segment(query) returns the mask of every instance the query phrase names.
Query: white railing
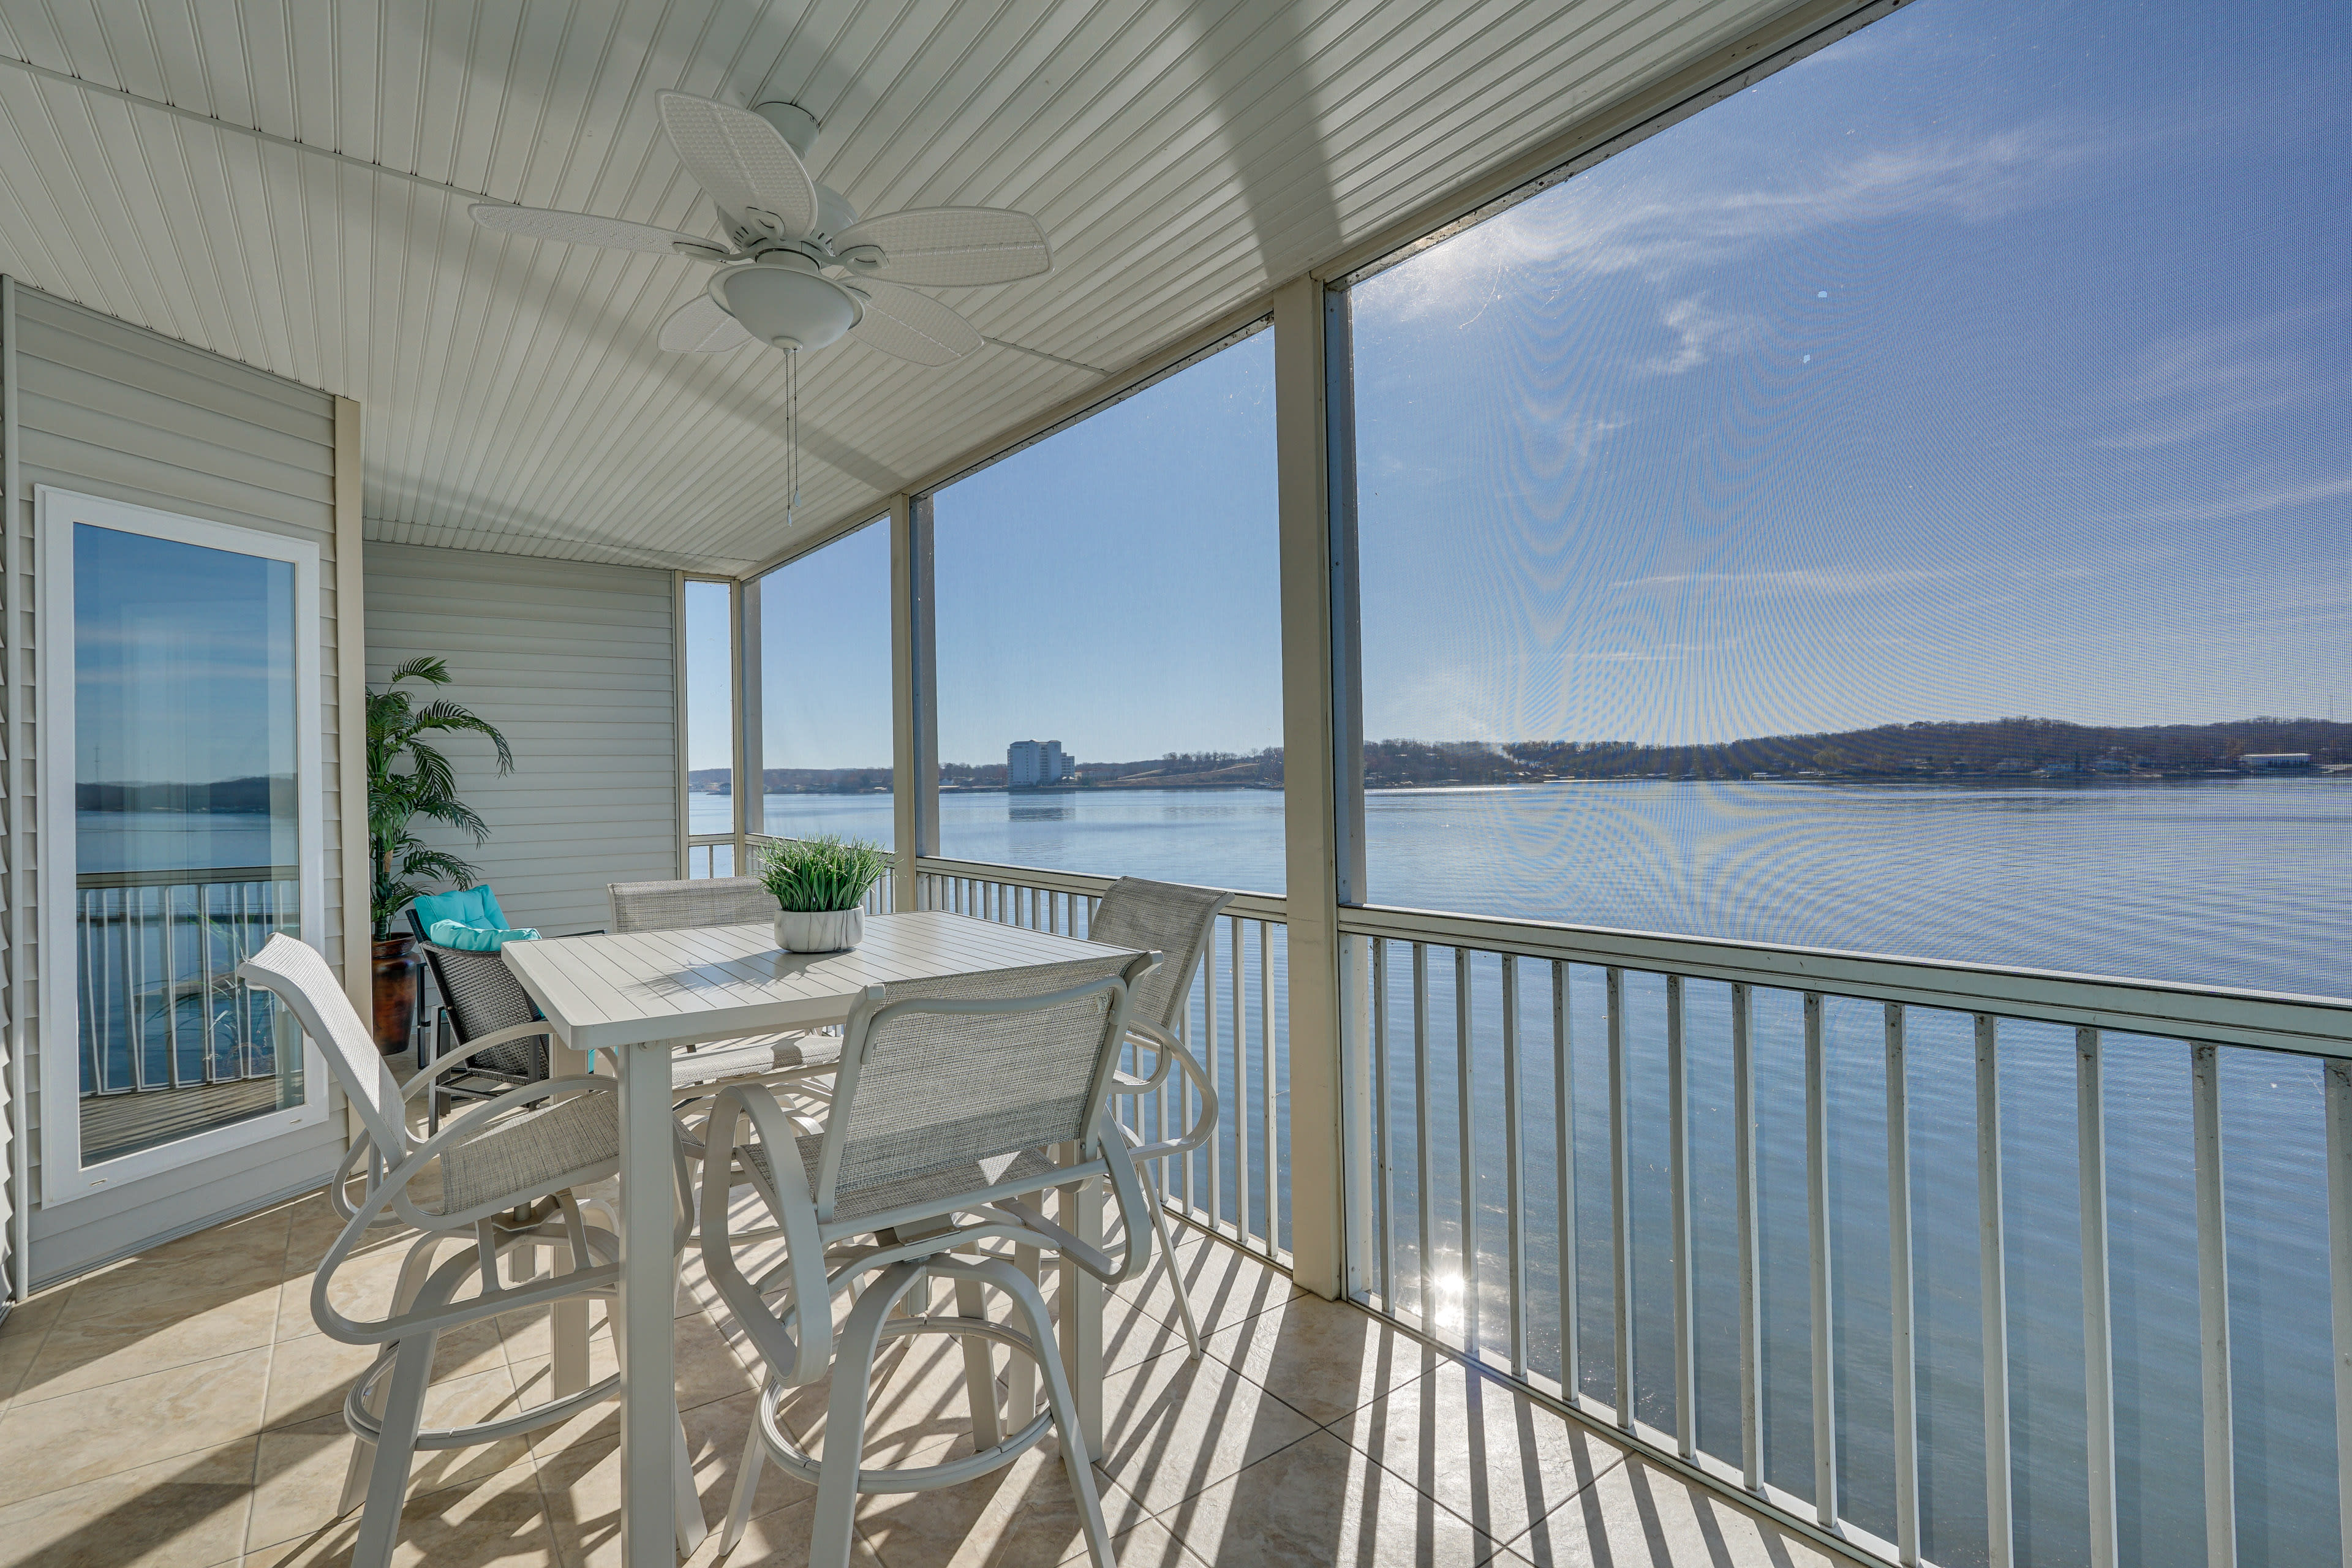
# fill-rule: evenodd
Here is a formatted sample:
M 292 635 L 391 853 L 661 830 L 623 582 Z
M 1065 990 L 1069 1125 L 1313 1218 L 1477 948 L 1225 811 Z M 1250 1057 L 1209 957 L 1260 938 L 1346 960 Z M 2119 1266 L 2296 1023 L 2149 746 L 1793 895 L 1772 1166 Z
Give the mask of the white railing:
M 83 1098 L 127 1095 L 274 1078 L 278 1070 L 275 1004 L 267 993 L 250 990 L 234 977 L 236 966 L 278 931 L 299 929 L 299 879 L 293 867 L 252 867 L 189 871 L 81 873 L 77 879 L 78 984 Z
M 731 834 L 691 835 L 686 841 L 687 863 L 685 875 L 688 879 L 734 876 L 739 847 L 735 836 Z
M 2321 1494 L 2298 1500 L 2279 1474 L 2258 1479 L 2274 1527 L 2284 1510 L 2313 1516 L 2331 1558 L 2330 1489 L 2352 1530 L 2352 1003 L 2064 976 L 1404 910 L 1343 910 L 1352 963 L 1354 1290 L 1363 1303 L 1619 1431 L 1659 1457 L 1887 1562 L 2137 1561 L 2201 1532 L 2204 1562 L 2237 1561 L 2237 1445 L 2247 1436 L 2284 1472 L 2291 1452 L 2320 1453 Z M 2292 1341 L 2336 1397 L 2326 1423 L 2270 1408 L 2271 1429 L 2242 1435 L 2233 1415 L 2226 1158 L 2274 1196 L 2304 1171 L 2305 1233 L 2327 1262 L 2315 1290 L 2334 1304 L 2334 1356 L 2324 1308 Z M 2110 1237 L 2128 1239 L 2137 1347 L 2119 1387 Z M 2050 1383 L 2063 1343 L 2080 1345 L 2073 1417 L 2052 1415 Z M 2126 1531 L 2118 1500 L 2118 1409 L 2135 1436 L 2135 1508 Z M 2110 1210 L 2111 1126 L 2130 1143 L 2134 1204 Z M 2079 1255 L 2079 1308 L 2052 1267 L 2062 1252 Z M 2296 1092 L 2252 1104 L 2243 1068 Z M 1954 1331 L 1955 1296 L 1974 1295 L 1974 1334 Z M 2030 1422 L 2012 1404 L 2022 1365 L 2035 1393 Z M 2110 1108 L 2116 1074 L 2131 1084 L 2127 1118 Z M 2019 1506 L 2018 1478 L 2032 1479 L 2032 1518 Z M 2183 1476 L 2174 1496 L 2148 1477 Z M 1883 1205 L 1852 1197 L 1883 1183 Z
M 1286 927 L 1283 899 L 1244 893 L 1229 904 L 1202 963 L 1178 1034 L 1203 1068 L 1222 1104 L 1219 1127 L 1213 1142 L 1167 1169 L 1161 1193 L 1172 1213 L 1261 1257 L 1286 1266 L 1290 1185 L 1286 1158 L 1289 1057 L 1286 1040 Z M 917 908 L 944 910 L 1025 927 L 1085 937 L 1111 878 L 925 858 L 918 863 Z M 1199 1102 L 1179 1081 L 1135 1104 L 1136 1128 L 1149 1140 L 1171 1135 L 1188 1124 Z

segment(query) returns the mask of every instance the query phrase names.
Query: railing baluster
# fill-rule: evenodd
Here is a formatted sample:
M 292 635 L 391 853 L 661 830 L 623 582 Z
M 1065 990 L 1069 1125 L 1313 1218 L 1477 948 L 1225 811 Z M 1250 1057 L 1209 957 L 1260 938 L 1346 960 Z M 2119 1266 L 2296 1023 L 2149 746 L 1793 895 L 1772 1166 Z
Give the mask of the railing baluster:
M 1219 1039 L 1214 931 L 1213 925 L 1201 966 L 1204 990 L 1202 1051 L 1200 1055 L 1211 1090 L 1216 1094 L 1221 1103 L 1220 1121 L 1231 1115 L 1219 1068 L 1220 1043 Z M 1212 1230 L 1221 1230 L 1223 1224 L 1222 1169 L 1223 1143 L 1217 1132 L 1213 1131 L 1204 1145 L 1208 1224 Z
M 1412 1017 L 1416 1106 L 1416 1166 L 1418 1299 L 1423 1331 L 1434 1334 L 1434 1285 L 1431 1254 L 1433 1238 L 1433 1200 L 1431 1192 L 1433 1126 L 1428 1034 L 1428 971 L 1426 944 L 1415 941 L 1412 948 Z
M 2323 1078 L 2326 1100 L 2326 1163 L 2328 1175 L 2330 1263 L 2340 1524 L 2343 1562 L 2352 1564 L 2352 1062 L 2339 1058 L 2326 1062 Z
M 1231 994 L 1234 1073 L 1234 1112 L 1235 1166 L 1234 1176 L 1237 1238 L 1246 1247 L 1252 1232 L 1251 1138 L 1247 1037 L 1244 1011 L 1246 983 L 1244 923 L 1238 917 L 1228 917 L 1232 981 Z
M 1569 964 L 1557 959 L 1550 964 L 1553 1025 L 1555 1123 L 1554 1155 L 1562 1399 L 1573 1408 L 1581 1408 L 1580 1350 L 1580 1326 L 1578 1306 L 1578 1241 L 1577 1191 L 1574 1164 L 1575 1134 Z
M 1609 1065 L 1613 1269 L 1615 1320 L 1614 1326 L 1616 1425 L 1630 1433 L 1635 1425 L 1633 1245 L 1631 1218 L 1632 1174 L 1630 1085 L 1623 1035 L 1623 981 L 1622 969 L 1612 966 L 1605 969 L 1607 1047 Z
M 2120 1561 L 2116 1500 L 2115 1423 L 2102 1049 L 2100 1030 L 2079 1026 L 2076 1031 L 2078 1151 L 2084 1347 L 2089 1545 L 2091 1568 L 2116 1568 Z
M 1522 1083 L 1520 1057 L 1518 979 L 1516 956 L 1507 953 L 1500 956 L 1504 1070 L 1505 1148 L 1508 1224 L 1508 1313 L 1511 1375 L 1524 1382 L 1528 1376 L 1526 1224 L 1521 1149 Z
M 1479 1356 L 1479 1300 L 1476 1240 L 1475 1141 L 1474 1127 L 1472 984 L 1470 950 L 1454 947 L 1457 1127 L 1460 1194 L 1458 1238 L 1460 1259 L 1459 1270 L 1463 1300 L 1463 1346 L 1475 1358 Z
M 1823 999 L 1819 993 L 1803 994 L 1805 1067 L 1807 1188 L 1811 1274 L 1811 1385 L 1816 1517 L 1823 1526 L 1834 1526 L 1838 1513 L 1831 1237 L 1828 1205 L 1829 1165 Z
M 1989 1568 L 2012 1568 L 2014 1549 L 2010 1419 L 2009 1368 L 1998 1059 L 1998 1025 L 1992 1014 L 1974 1016 L 1976 1074 L 1980 1300 Z
M 1196 1150 L 1183 1155 L 1184 1198 L 1188 1213 L 1200 1213 L 1200 1164 L 1204 1152 Z M 1194 1090 L 1189 1087 L 1189 1077 L 1181 1073 L 1176 1076 L 1185 1087 L 1180 1089 L 1178 1105 L 1187 1126 L 1197 1114 L 1201 1104 Z M 1177 1036 L 1189 1052 L 1192 1048 L 1191 1022 L 1192 1015 L 1192 987 L 1189 987 L 1185 1003 L 1178 1013 Z M 1208 985 L 1207 972 L 1213 966 L 1205 961 L 1199 965 L 1200 973 L 1195 982 L 1196 988 Z
M 1393 1163 L 1394 1152 L 1392 1109 L 1388 1097 L 1389 1022 L 1388 939 L 1376 936 L 1372 941 L 1372 1013 L 1371 1023 L 1372 1068 L 1375 1101 L 1377 1190 L 1379 1221 L 1376 1230 L 1376 1255 L 1382 1310 L 1395 1312 L 1391 1231 L 1394 1224 Z
M 1908 1135 L 1906 1011 L 1901 1004 L 1888 1003 L 1884 1007 L 1885 1030 L 1892 1398 L 1892 1436 L 1894 1447 L 1896 1541 L 1900 1561 L 1909 1568 L 1919 1563 L 1918 1437 L 1916 1410 L 1916 1319 L 1913 1290 L 1912 1209 Z
M 1696 1351 L 1688 1120 L 1688 1079 L 1685 1037 L 1684 978 L 1671 973 L 1666 976 L 1670 1190 L 1671 1194 L 1677 1451 L 1686 1459 L 1697 1455 L 1696 1369 Z
M 177 1071 L 183 1051 L 178 1013 L 173 929 L 173 889 L 168 886 L 155 889 L 161 916 L 158 922 L 158 994 L 163 1017 L 165 1047 Z M 207 1085 L 216 1079 L 209 1050 L 199 1054 L 194 1082 Z
M 1279 1256 L 1281 1251 L 1278 1177 L 1279 1155 L 1272 998 L 1273 999 L 1270 931 L 1267 921 L 1257 921 L 1259 960 L 1259 1037 L 1265 1174 L 1265 1212 L 1268 1256 Z
M 2233 1418 L 2218 1047 L 2209 1043 L 2193 1043 L 2191 1053 L 2202 1393 L 2204 1489 L 2208 1568 L 2229 1568 L 2235 1563 Z

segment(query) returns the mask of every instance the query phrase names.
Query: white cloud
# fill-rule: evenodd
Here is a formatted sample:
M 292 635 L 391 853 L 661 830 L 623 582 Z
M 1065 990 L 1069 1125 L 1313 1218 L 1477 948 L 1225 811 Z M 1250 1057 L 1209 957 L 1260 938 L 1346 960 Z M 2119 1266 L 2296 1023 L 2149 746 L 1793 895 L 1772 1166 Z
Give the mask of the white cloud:
M 1922 140 L 1828 160 L 1765 186 L 1708 187 L 1705 171 L 1664 163 L 1651 166 L 1657 177 L 1639 182 L 1593 175 L 1580 177 L 1459 235 L 1368 283 L 1385 310 L 1411 316 L 1446 311 L 1461 325 L 1494 296 L 1500 273 L 1515 267 L 1594 276 L 1633 272 L 1667 286 L 1678 274 L 1735 258 L 1756 246 L 1853 222 L 1906 213 L 1940 211 L 1975 223 L 2038 200 L 2053 174 L 2095 155 L 2090 143 L 2045 123 L 1970 139 Z
M 2311 401 L 2336 391 L 2337 383 L 2315 374 L 2294 346 L 2311 324 L 2343 312 L 2347 301 L 2337 298 L 2200 331 L 2166 335 L 2147 347 L 2115 391 L 2138 422 L 2099 444 L 2114 448 L 2146 449 L 2192 440 L 2263 415 Z

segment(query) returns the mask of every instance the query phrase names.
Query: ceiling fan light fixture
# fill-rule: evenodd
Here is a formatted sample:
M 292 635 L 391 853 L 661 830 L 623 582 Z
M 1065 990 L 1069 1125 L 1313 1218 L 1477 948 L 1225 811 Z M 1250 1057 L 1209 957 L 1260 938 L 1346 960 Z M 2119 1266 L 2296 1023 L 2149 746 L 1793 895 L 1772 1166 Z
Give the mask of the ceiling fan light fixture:
M 789 256 L 727 268 L 711 279 L 710 294 L 759 342 L 814 350 L 828 347 L 858 324 L 864 312 L 854 295 L 818 275 L 813 264 L 803 258 Z

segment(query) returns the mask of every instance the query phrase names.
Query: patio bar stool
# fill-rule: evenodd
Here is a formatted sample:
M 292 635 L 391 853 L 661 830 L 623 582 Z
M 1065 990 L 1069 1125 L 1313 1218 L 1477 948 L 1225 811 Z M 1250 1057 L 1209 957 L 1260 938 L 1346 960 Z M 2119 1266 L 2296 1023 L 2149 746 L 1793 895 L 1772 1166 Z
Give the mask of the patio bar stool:
M 712 1098 L 727 1082 L 755 1081 L 783 1088 L 821 1103 L 842 1048 L 839 1036 L 817 1031 L 789 1031 L 701 1043 L 673 1054 L 674 1106 L 684 1112 Z M 708 878 L 607 884 L 612 933 L 772 923 L 778 905 L 757 878 Z M 689 1125 L 689 1145 L 698 1153 L 699 1141 Z
M 1126 1032 L 1131 989 L 1159 955 L 1118 954 L 1037 968 L 871 986 L 851 1013 L 829 1117 L 814 1134 L 760 1086 L 731 1086 L 719 1095 L 708 1126 L 709 1159 L 740 1163 L 784 1240 L 785 1258 L 752 1279 L 739 1260 L 727 1184 L 705 1180 L 698 1203 L 705 1270 L 769 1370 L 719 1547 L 722 1557 L 741 1539 L 764 1458 L 817 1488 L 809 1560 L 813 1568 L 846 1568 L 857 1496 L 950 1488 L 1003 1467 L 1055 1429 L 1093 1565 L 1113 1568 L 1115 1558 L 1045 1303 L 1034 1280 L 1000 1252 L 1008 1246 L 1055 1253 L 1106 1284 L 1139 1278 L 1150 1264 L 1153 1232 L 1134 1164 L 1108 1111 L 1108 1092 Z M 922 1333 L 962 1338 L 976 1453 L 936 1466 L 866 1468 L 863 1456 L 874 1362 L 883 1342 Z M 1116 1258 L 1045 1218 L 1022 1194 L 1106 1177 L 1120 1208 L 1125 1243 Z M 1048 1407 L 1005 1436 L 1000 1428 L 990 1345 L 1003 1344 L 1043 1372 Z M 802 1451 L 779 1419 L 785 1391 L 830 1379 L 823 1457 Z M 955 1282 L 956 1315 L 930 1315 L 929 1279 Z M 1009 1299 L 1018 1323 L 993 1321 L 984 1310 L 989 1290 Z
M 1152 1168 L 1202 1147 L 1216 1130 L 1220 1110 L 1216 1090 L 1202 1068 L 1176 1034 L 1191 999 L 1194 973 L 1211 945 L 1216 920 L 1235 895 L 1229 891 L 1123 877 L 1107 889 L 1088 926 L 1088 938 L 1110 946 L 1161 952 L 1163 962 L 1134 984 L 1128 1024 L 1128 1044 L 1137 1058 L 1152 1058 L 1150 1071 L 1115 1074 L 1111 1093 L 1132 1103 L 1165 1087 L 1178 1068 L 1195 1091 L 1200 1105 L 1192 1123 L 1176 1135 L 1146 1142 L 1139 1129 L 1126 1120 L 1119 1123 L 1132 1159 L 1142 1170 L 1153 1225 L 1161 1251 L 1158 1266 L 1168 1270 L 1191 1360 L 1199 1361 L 1202 1345 L 1192 1305 L 1177 1276 L 1173 1245 L 1167 1228 L 1161 1184 L 1153 1181 Z
M 577 1198 L 575 1189 L 618 1173 L 617 1092 L 610 1078 L 551 1079 L 513 1089 L 467 1111 L 422 1142 L 411 1143 L 405 1105 L 505 1032 L 492 1035 L 395 1087 L 372 1038 L 324 959 L 310 946 L 280 933 L 237 968 L 238 978 L 278 995 L 316 1043 L 363 1124 L 363 1145 L 382 1162 L 351 1214 L 312 1279 L 311 1316 L 327 1337 L 379 1350 L 345 1397 L 343 1419 L 359 1438 L 340 1512 L 365 1500 L 351 1568 L 383 1568 L 390 1563 L 415 1452 L 488 1444 L 560 1422 L 618 1392 L 618 1373 L 500 1419 L 434 1431 L 421 1426 L 436 1345 L 440 1334 L 467 1324 L 584 1295 L 608 1299 L 616 1344 L 625 1342 L 618 1317 L 618 1235 L 604 1204 Z M 388 1314 L 355 1321 L 334 1307 L 331 1284 L 374 1223 L 393 1215 L 418 1232 L 403 1261 Z M 499 1260 L 544 1248 L 566 1254 L 569 1268 L 502 1287 Z M 674 1435 L 679 1510 L 698 1510 L 681 1425 Z M 680 1215 L 674 1244 L 683 1249 L 688 1190 L 681 1148 L 673 1198 Z M 437 1169 L 438 1196 L 411 1192 L 419 1177 Z M 348 1161 L 337 1184 L 339 1195 L 353 1166 Z

